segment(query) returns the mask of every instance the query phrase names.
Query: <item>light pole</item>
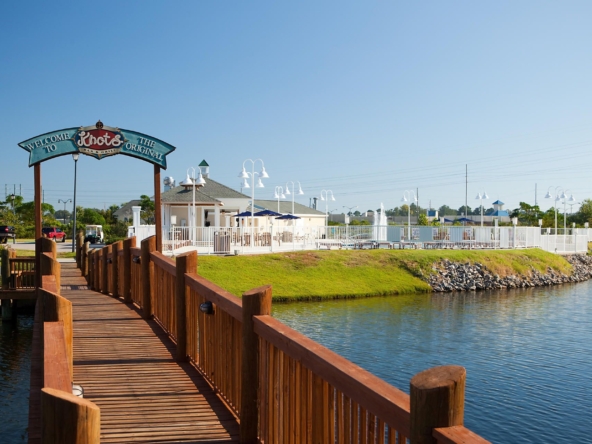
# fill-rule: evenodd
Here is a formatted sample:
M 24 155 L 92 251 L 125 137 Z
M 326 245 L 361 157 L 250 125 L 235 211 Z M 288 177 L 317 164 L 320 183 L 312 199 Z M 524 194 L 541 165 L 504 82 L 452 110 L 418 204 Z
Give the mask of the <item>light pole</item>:
M 559 186 L 555 187 L 555 191 L 553 196 L 550 193 L 550 189 L 554 186 L 550 186 L 546 195 L 545 194 L 545 198 L 553 198 L 554 200 L 554 215 L 555 221 L 554 219 L 555 229 L 555 235 L 557 235 L 557 211 L 556 204 L 559 199 L 559 197 L 558 190 L 562 188 Z
M 294 215 L 294 202 L 295 194 L 302 195 L 304 195 L 301 185 L 299 181 L 295 181 L 299 184 L 299 188 L 298 192 L 295 192 L 295 184 L 293 181 L 289 181 L 287 182 L 286 183 L 286 190 L 285 194 L 288 195 L 292 194 L 292 213 L 290 214 Z M 290 193 L 290 190 L 288 186 L 288 182 L 292 184 L 292 190 Z
M 335 201 L 335 199 L 332 190 L 322 190 L 320 194 L 320 200 L 325 201 L 326 207 L 326 225 L 328 225 L 328 204 L 329 198 L 328 193 L 332 194 L 331 195 L 331 201 Z
M 72 156 L 75 165 L 74 172 L 74 184 L 73 207 L 73 219 L 72 242 L 72 252 L 76 251 L 75 250 L 76 232 L 77 228 L 76 226 L 77 222 L 76 215 L 76 196 L 77 174 L 77 162 L 79 158 L 79 153 L 73 153 Z
M 482 192 L 484 193 L 478 193 L 478 196 L 477 194 L 476 199 L 481 200 L 481 227 L 483 227 L 483 200 L 485 199 L 489 199 L 488 194 L 487 196 L 486 192 Z
M 58 199 L 58 203 L 64 203 L 64 211 L 63 215 L 64 225 L 66 222 L 66 207 L 67 203 L 73 202 L 72 201 L 72 199 L 62 200 L 63 199 Z
M 572 193 L 569 198 L 569 200 L 567 196 L 569 189 L 568 189 L 564 191 L 560 197 L 563 201 L 564 207 L 564 236 L 566 233 L 566 205 L 567 201 L 572 202 L 570 205 L 573 205 L 573 202 L 575 202 L 575 199 Z
M 274 194 L 274 198 L 277 198 L 278 202 L 278 204 L 277 208 L 278 208 L 277 212 L 280 213 L 280 198 L 285 200 L 285 196 L 284 191 L 282 186 L 276 186 L 275 189 Z
M 253 216 L 255 204 L 255 187 L 260 188 L 265 188 L 261 180 L 263 178 L 269 178 L 269 177 L 265 170 L 264 163 L 262 159 L 247 159 L 243 161 L 242 171 L 238 177 L 244 179 L 243 184 L 243 188 L 252 188 L 251 215 L 251 225 L 253 229 L 254 227 Z M 258 160 L 261 164 L 261 172 L 254 172 L 255 164 Z M 247 172 L 245 168 L 245 164 L 247 161 L 251 162 L 252 168 L 251 172 Z M 259 175 L 258 180 L 256 185 L 254 180 L 255 175 Z M 251 178 L 251 187 L 247 180 L 247 179 Z
M 195 168 L 190 166 L 187 170 L 186 180 L 179 185 L 186 187 L 191 186 L 192 188 L 192 204 L 191 211 L 190 224 L 189 228 L 191 233 L 192 241 L 195 242 L 196 238 L 195 228 L 196 226 L 195 194 L 195 189 L 197 186 L 201 186 L 205 185 L 205 180 L 204 180 L 200 169 L 197 180 L 195 177 Z M 191 177 L 189 175 L 189 170 L 193 171 Z
M 408 202 L 411 198 L 411 193 L 413 193 L 413 197 L 415 202 L 417 202 L 417 197 L 414 191 L 412 190 L 405 190 L 403 196 L 401 200 L 401 202 Z M 408 240 L 411 240 L 411 235 L 410 216 L 410 204 L 408 204 Z

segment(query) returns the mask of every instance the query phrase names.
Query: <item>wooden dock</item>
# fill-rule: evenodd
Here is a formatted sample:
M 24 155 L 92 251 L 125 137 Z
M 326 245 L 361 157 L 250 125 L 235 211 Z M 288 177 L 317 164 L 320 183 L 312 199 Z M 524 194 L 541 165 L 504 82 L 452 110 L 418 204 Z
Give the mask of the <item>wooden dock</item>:
M 221 442 L 225 443 L 238 442 L 239 427 L 236 419 L 191 364 L 176 362 L 174 358 L 174 344 L 155 321 L 145 321 L 133 305 L 89 289 L 76 264 L 63 263 L 61 295 L 73 303 L 74 349 L 74 383 L 84 387 L 84 398 L 93 401 L 101 410 L 101 443 L 129 442 Z
M 463 427 L 465 369 L 458 366 L 439 366 L 417 374 L 410 382 L 410 396 L 271 317 L 272 288 L 268 285 L 245 292 L 240 299 L 197 274 L 197 253 L 187 252 L 173 260 L 159 253 L 153 236 L 136 248 L 134 237 L 90 252 L 87 245 L 78 254 L 79 264 L 57 262 L 52 245 L 40 246 L 51 251 L 40 254 L 35 330 L 43 333 L 34 337 L 29 424 L 29 442 L 65 443 L 155 442 L 305 444 L 323 443 L 412 444 L 427 442 L 442 444 L 483 444 L 487 441 Z M 83 386 L 84 400 L 71 394 L 72 383 Z

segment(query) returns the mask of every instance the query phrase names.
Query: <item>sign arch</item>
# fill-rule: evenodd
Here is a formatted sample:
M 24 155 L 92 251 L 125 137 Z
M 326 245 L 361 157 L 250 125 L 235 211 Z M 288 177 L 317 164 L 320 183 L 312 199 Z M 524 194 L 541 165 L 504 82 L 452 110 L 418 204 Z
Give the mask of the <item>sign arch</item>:
M 90 156 L 99 160 L 105 157 L 120 154 L 141 159 L 154 165 L 154 185 L 156 240 L 156 249 L 162 252 L 162 222 L 160 192 L 160 170 L 167 168 L 166 156 L 175 150 L 175 147 L 155 137 L 135 131 L 106 126 L 99 120 L 94 126 L 67 128 L 46 133 L 27 139 L 17 145 L 29 153 L 29 167 L 34 167 L 35 197 L 35 236 L 37 240 L 36 257 L 36 268 L 40 271 L 40 255 L 39 240 L 42 236 L 41 187 L 41 162 L 65 155 L 78 153 Z M 41 285 L 41 274 L 37 272 L 37 286 Z

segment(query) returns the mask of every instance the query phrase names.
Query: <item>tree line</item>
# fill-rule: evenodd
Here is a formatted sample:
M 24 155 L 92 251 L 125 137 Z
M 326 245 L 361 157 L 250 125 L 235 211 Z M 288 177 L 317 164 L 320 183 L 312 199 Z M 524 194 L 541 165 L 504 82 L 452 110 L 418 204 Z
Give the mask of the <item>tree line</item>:
M 86 225 L 102 225 L 107 243 L 127 237 L 128 227 L 131 221 L 124 221 L 118 220 L 114 213 L 126 204 L 114 205 L 105 209 L 87 208 L 76 206 L 76 231 L 84 230 Z M 24 202 L 22 196 L 12 195 L 5 201 L 0 201 L 0 225 L 15 226 L 17 238 L 33 239 L 35 235 L 35 208 L 34 201 Z M 43 227 L 56 227 L 65 232 L 68 238 L 72 237 L 73 221 L 73 213 L 63 209 L 57 210 L 50 204 L 42 203 L 42 219 Z M 154 223 L 154 203 L 149 196 L 141 195 L 140 204 L 142 208 L 142 217 L 145 223 Z

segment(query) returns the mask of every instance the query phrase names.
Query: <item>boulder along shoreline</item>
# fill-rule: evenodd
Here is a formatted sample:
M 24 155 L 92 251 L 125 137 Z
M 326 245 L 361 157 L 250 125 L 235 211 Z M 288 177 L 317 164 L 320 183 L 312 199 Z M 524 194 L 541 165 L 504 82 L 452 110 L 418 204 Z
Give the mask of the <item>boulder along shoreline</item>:
M 571 255 L 564 258 L 574 267 L 571 275 L 559 273 L 550 268 L 544 274 L 531 267 L 530 276 L 522 275 L 512 275 L 501 277 L 489 271 L 484 265 L 477 263 L 456 263 L 446 259 L 433 266 L 434 273 L 427 279 L 434 292 L 472 291 L 489 290 L 495 290 L 507 288 L 523 288 L 556 285 L 566 283 L 573 283 L 585 281 L 592 277 L 592 257 L 584 255 Z

